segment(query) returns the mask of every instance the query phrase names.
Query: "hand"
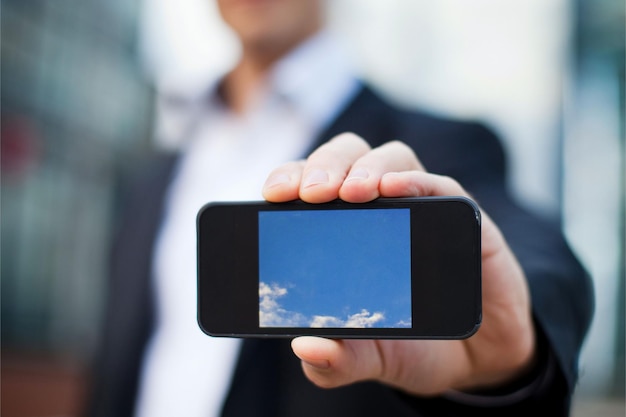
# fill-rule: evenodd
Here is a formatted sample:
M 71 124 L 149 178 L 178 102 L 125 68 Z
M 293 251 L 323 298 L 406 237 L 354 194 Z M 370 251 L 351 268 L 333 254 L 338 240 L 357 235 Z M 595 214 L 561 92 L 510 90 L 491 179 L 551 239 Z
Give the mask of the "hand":
M 477 333 L 465 340 L 333 340 L 314 337 L 302 337 L 292 340 L 292 350 L 301 359 L 304 373 L 313 383 L 326 388 L 337 387 L 365 380 L 376 380 L 416 395 L 437 395 L 450 389 L 461 390 L 492 387 L 506 382 L 525 372 L 532 364 L 535 351 L 535 339 L 528 291 L 524 274 L 499 230 L 486 213 L 482 210 L 482 281 L 483 321 Z M 322 203 L 338 198 L 350 202 L 367 202 L 379 197 L 435 196 L 461 195 L 470 196 L 454 179 L 427 173 L 411 149 L 401 142 L 391 142 L 372 150 L 363 139 L 353 134 L 347 133 L 336 137 L 316 150 L 307 160 L 289 163 L 274 170 L 267 179 L 263 190 L 264 196 L 268 201 L 279 202 L 300 199 L 310 203 Z

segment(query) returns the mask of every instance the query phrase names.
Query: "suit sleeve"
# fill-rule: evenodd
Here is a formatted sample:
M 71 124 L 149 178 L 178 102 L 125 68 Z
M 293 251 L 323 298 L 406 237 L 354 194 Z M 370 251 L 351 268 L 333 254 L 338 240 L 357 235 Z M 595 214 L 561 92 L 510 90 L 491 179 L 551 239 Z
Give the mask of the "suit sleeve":
M 558 222 L 551 222 L 526 210 L 511 197 L 506 188 L 506 161 L 503 149 L 497 137 L 481 124 L 459 124 L 450 125 L 447 132 L 436 135 L 439 143 L 422 148 L 429 151 L 426 163 L 444 158 L 442 163 L 436 163 L 440 174 L 448 175 L 458 180 L 492 218 L 501 230 L 524 270 L 530 290 L 533 315 L 536 325 L 540 359 L 537 368 L 530 374 L 506 387 L 489 392 L 478 393 L 474 396 L 442 398 L 425 402 L 426 406 L 447 409 L 454 415 L 466 415 L 480 408 L 480 414 L 486 416 L 494 415 L 520 416 L 539 411 L 555 416 L 568 415 L 572 395 L 578 376 L 578 361 L 582 345 L 590 324 L 593 308 L 593 291 L 590 278 L 570 249 L 562 233 Z M 415 150 L 421 158 L 420 149 Z

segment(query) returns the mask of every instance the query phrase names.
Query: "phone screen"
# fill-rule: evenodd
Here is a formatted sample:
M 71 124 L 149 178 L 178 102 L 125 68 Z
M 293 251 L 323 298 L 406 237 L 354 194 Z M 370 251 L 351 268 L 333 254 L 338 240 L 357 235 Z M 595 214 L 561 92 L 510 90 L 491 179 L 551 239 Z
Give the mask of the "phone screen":
M 259 211 L 259 327 L 359 328 L 410 328 L 412 319 L 411 298 L 411 233 L 409 209 L 360 209 L 362 210 Z

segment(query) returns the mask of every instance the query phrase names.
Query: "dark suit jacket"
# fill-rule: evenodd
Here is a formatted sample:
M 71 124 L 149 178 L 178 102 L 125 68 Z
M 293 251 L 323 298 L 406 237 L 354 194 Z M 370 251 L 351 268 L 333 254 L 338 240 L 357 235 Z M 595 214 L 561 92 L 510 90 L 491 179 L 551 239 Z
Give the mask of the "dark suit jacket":
M 454 177 L 470 192 L 501 228 L 522 265 L 529 282 L 542 353 L 536 371 L 516 386 L 503 387 L 501 392 L 482 393 L 500 398 L 533 380 L 540 380 L 526 395 L 526 399 L 512 406 L 471 408 L 442 398 L 412 398 L 378 383 L 368 382 L 333 390 L 315 388 L 304 376 L 286 340 L 245 340 L 229 394 L 224 406 L 223 416 L 343 416 L 525 415 L 538 411 L 554 416 L 567 414 L 577 375 L 577 358 L 592 315 L 592 290 L 587 276 L 568 248 L 556 224 L 551 224 L 528 213 L 513 202 L 505 188 L 506 160 L 499 140 L 482 125 L 441 119 L 427 114 L 400 110 L 389 105 L 368 88 L 363 88 L 353 101 L 320 137 L 315 146 L 344 131 L 352 131 L 364 137 L 374 146 L 398 138 L 411 146 L 429 171 Z M 93 395 L 89 412 L 91 416 L 129 416 L 133 410 L 143 352 L 152 330 L 154 305 L 150 279 L 153 242 L 161 219 L 164 194 L 176 162 L 176 156 L 164 156 L 135 183 L 125 207 L 112 255 L 110 289 L 101 352 L 96 361 Z

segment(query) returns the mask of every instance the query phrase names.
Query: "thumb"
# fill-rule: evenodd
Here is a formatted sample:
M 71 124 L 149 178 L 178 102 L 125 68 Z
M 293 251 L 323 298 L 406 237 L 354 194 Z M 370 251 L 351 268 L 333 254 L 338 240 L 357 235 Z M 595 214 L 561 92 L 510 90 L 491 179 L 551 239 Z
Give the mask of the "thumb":
M 383 362 L 375 341 L 369 340 L 335 340 L 316 337 L 304 336 L 293 340 L 291 346 L 296 356 L 301 359 L 303 371 L 308 379 L 319 387 L 326 388 L 333 388 L 350 384 L 357 381 L 379 378 L 382 374 L 383 368 Z

